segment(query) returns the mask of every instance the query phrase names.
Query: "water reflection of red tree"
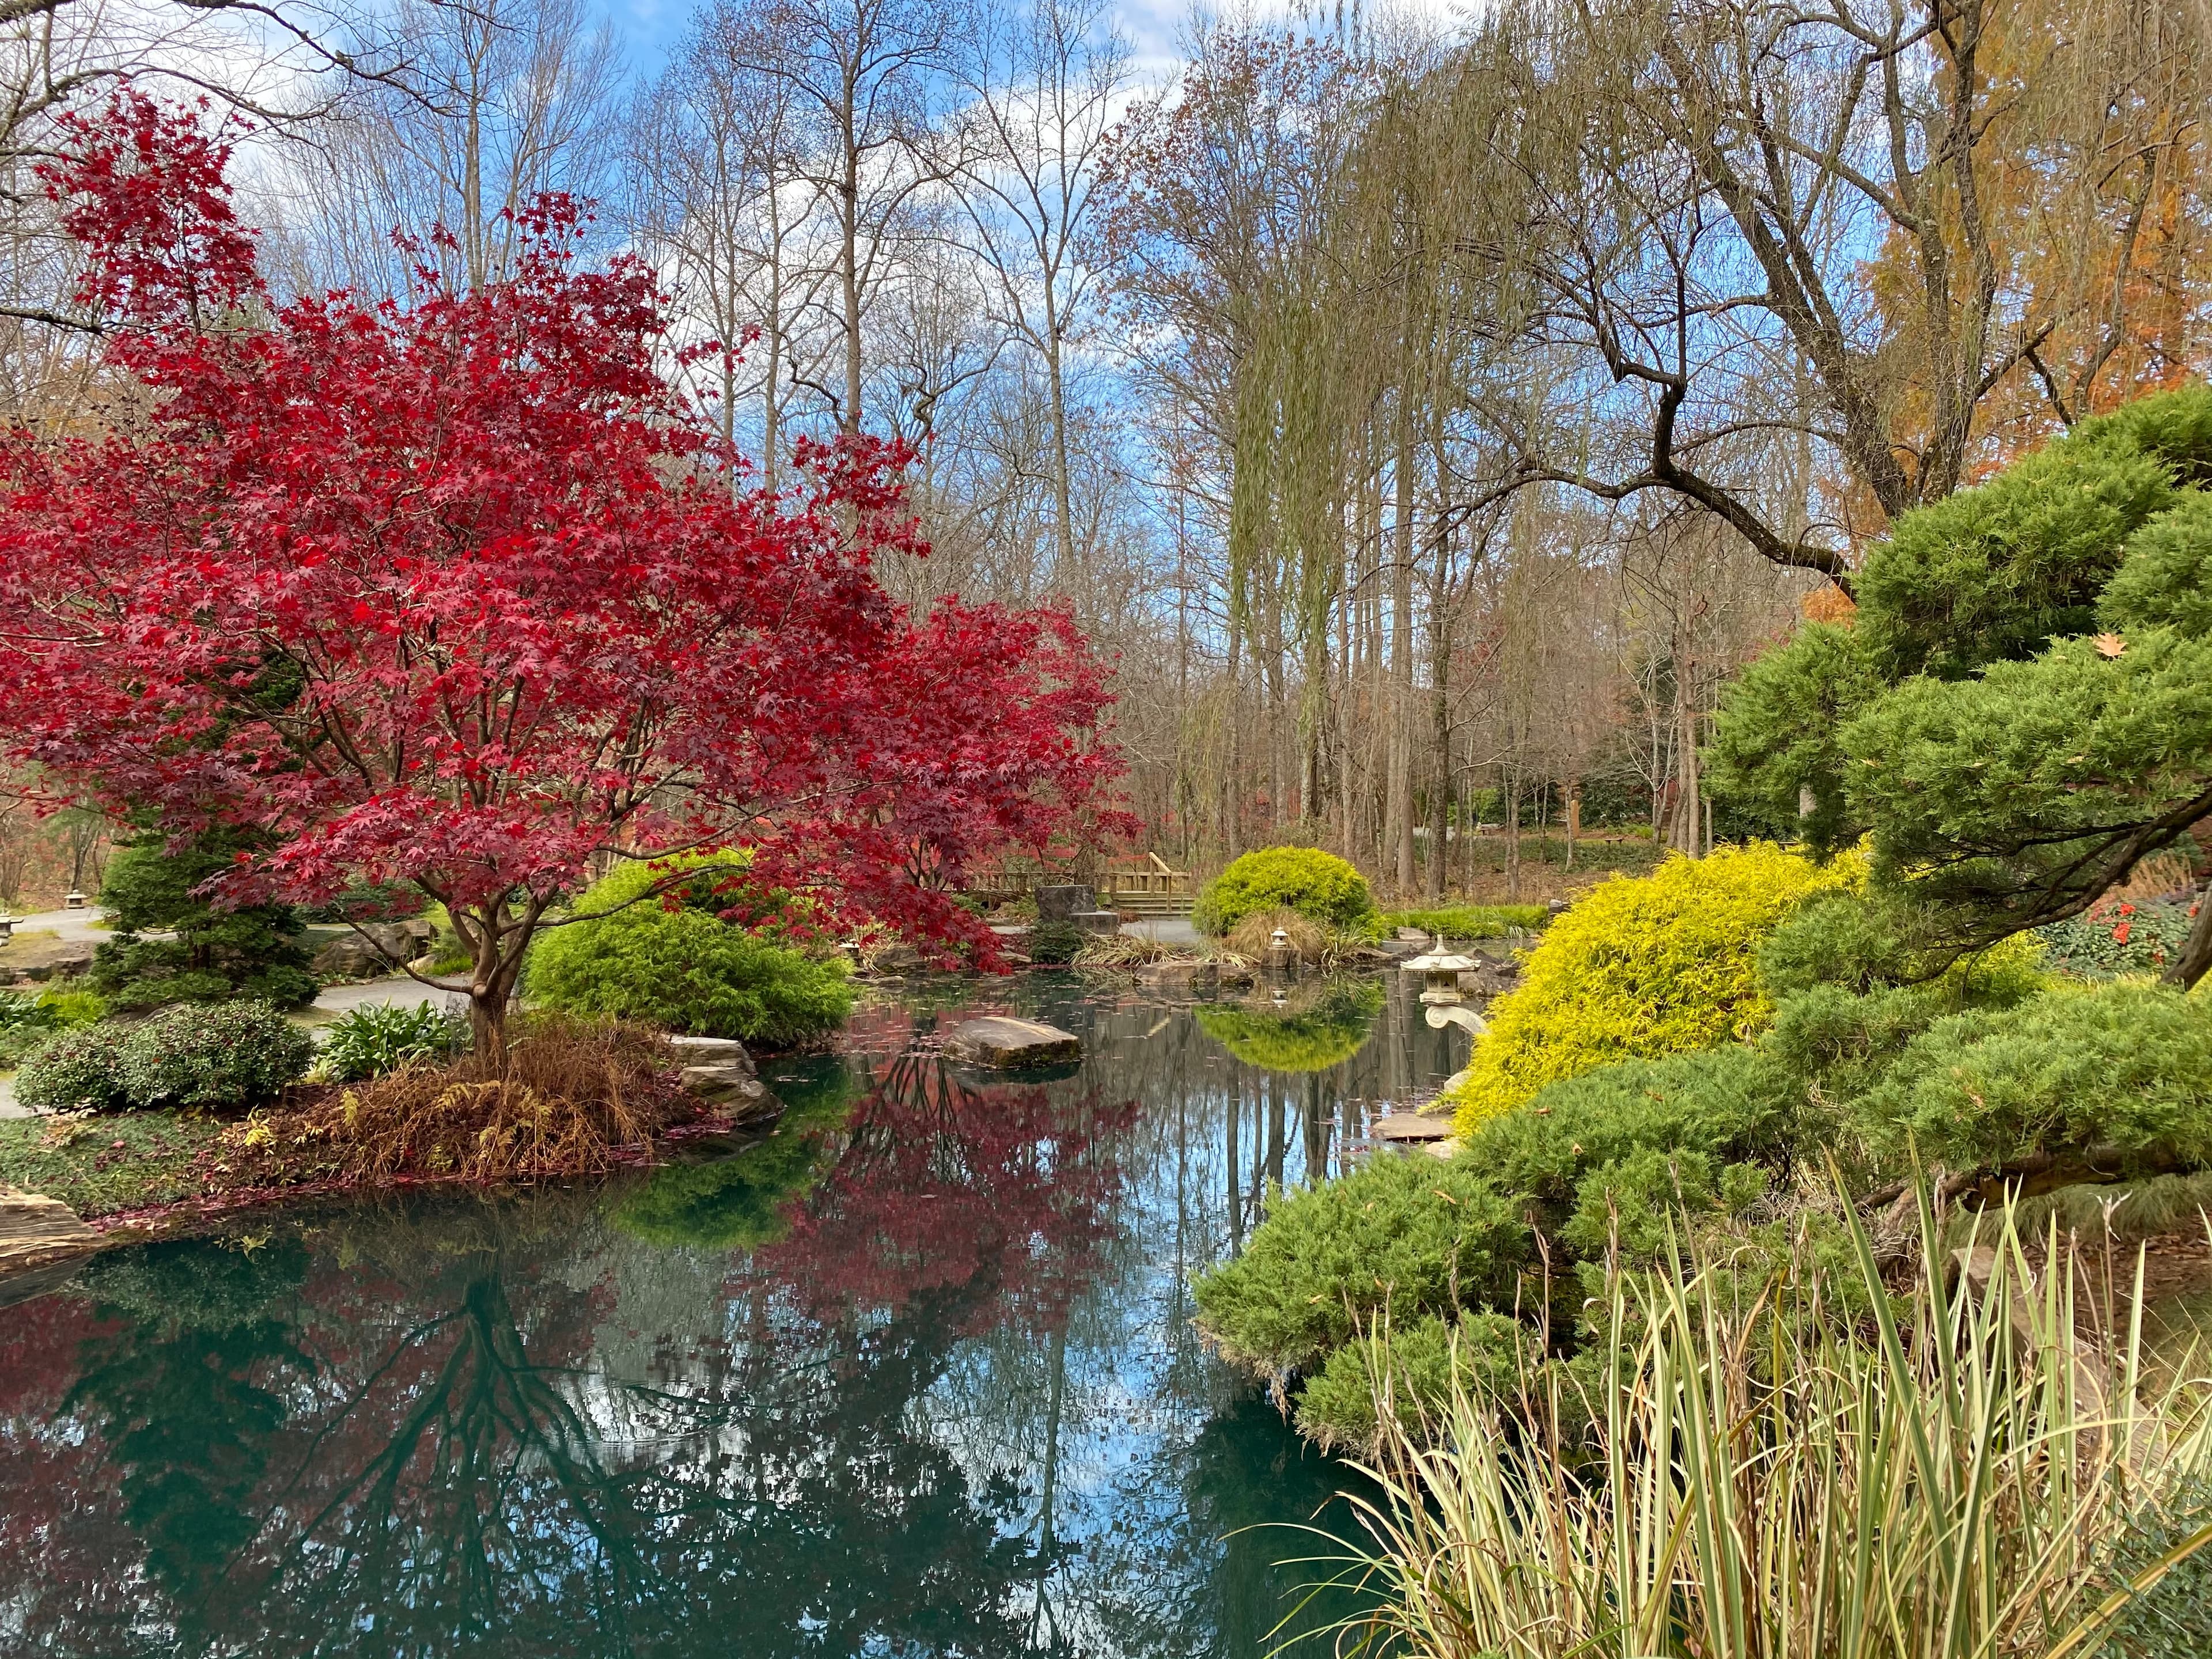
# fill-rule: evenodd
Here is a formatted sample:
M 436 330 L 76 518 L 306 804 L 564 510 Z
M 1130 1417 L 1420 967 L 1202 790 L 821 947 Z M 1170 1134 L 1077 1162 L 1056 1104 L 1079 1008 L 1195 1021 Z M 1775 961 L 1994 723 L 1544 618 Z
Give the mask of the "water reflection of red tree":
M 804 1200 L 786 1237 L 755 1253 L 750 1273 L 785 1285 L 812 1319 L 840 1324 L 861 1313 L 896 1317 L 918 1298 L 955 1291 L 961 1334 L 1008 1319 L 1038 1330 L 1063 1323 L 1072 1298 L 1100 1267 L 1123 1180 L 1115 1144 L 1135 1117 L 1135 1102 L 1115 1105 L 1039 1085 L 971 1084 L 939 1054 L 910 1048 L 889 1059 L 847 1124 L 845 1146 L 829 1177 Z

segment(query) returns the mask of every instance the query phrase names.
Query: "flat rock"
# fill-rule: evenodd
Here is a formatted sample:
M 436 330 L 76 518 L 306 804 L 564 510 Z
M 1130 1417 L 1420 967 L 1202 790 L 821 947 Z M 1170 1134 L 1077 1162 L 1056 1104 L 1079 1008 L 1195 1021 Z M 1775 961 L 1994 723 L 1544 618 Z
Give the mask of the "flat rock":
M 1210 961 L 1170 961 L 1152 963 L 1140 969 L 1136 973 L 1137 982 L 1146 986 L 1171 989 L 1196 990 L 1216 988 L 1219 981 L 1218 964 Z
M 693 1067 L 730 1066 L 740 1068 L 745 1075 L 755 1075 L 756 1067 L 742 1041 L 712 1036 L 672 1036 L 666 1040 L 678 1050 L 685 1065 Z
M 1101 935 L 1111 935 L 1118 933 L 1121 926 L 1121 917 L 1116 911 L 1099 909 L 1086 909 L 1072 912 L 1064 919 L 1085 933 Z
M 1048 1066 L 1077 1060 L 1080 1053 L 1080 1040 L 1074 1035 L 1051 1025 L 1009 1016 L 990 1016 L 968 1021 L 950 1032 L 944 1042 L 946 1051 L 960 1061 L 997 1069 L 1015 1069 Z
M 1370 1129 L 1370 1137 L 1380 1141 L 1397 1143 L 1431 1143 L 1448 1139 L 1453 1133 L 1453 1126 L 1448 1120 L 1417 1114 L 1402 1112 L 1386 1115 L 1375 1121 Z
M 47 1196 L 10 1190 L 0 1190 L 0 1272 L 31 1267 L 96 1247 L 99 1237 L 66 1206 Z
M 680 1073 L 681 1085 L 689 1092 L 710 1104 L 732 1108 L 757 1106 L 769 1101 L 769 1092 L 748 1066 L 743 1067 L 724 1065 L 696 1065 L 684 1066 Z

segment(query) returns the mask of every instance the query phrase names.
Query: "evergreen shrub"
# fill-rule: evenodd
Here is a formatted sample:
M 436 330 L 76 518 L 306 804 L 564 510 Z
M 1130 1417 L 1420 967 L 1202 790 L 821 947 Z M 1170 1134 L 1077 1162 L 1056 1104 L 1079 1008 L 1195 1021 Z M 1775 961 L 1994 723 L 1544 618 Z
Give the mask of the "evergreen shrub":
M 574 914 L 597 918 L 550 927 L 532 947 L 527 968 L 527 991 L 534 1002 L 568 1013 L 652 1024 L 685 1032 L 782 1047 L 808 1041 L 838 1025 L 851 1011 L 855 994 L 842 960 L 810 955 L 799 945 L 805 934 L 804 914 L 783 895 L 730 884 L 730 872 L 743 863 L 742 853 L 690 853 L 668 859 L 625 863 L 580 894 Z M 644 897 L 673 872 L 698 872 L 665 894 Z M 756 919 L 750 927 L 724 917 L 727 914 Z
M 1317 849 L 1284 846 L 1247 853 L 1235 860 L 1201 890 L 1194 909 L 1194 924 L 1200 932 L 1217 937 L 1227 934 L 1246 915 L 1273 908 L 1285 908 L 1330 927 L 1349 931 L 1372 927 L 1376 910 L 1365 880 L 1347 860 Z
M 1912 1150 L 1926 1163 L 1957 1169 L 2004 1165 L 2033 1151 L 2058 1158 L 2095 1152 L 2131 1170 L 2212 1164 L 2212 1009 L 2172 987 L 2124 981 L 2052 991 L 2005 1010 L 1979 1009 L 1941 1018 L 1912 1040 L 1853 1109 L 1853 1127 L 1875 1152 L 1900 1164 Z
M 231 1002 L 214 1005 L 174 1004 L 134 1027 L 107 1021 L 63 1032 L 30 1057 L 18 1074 L 15 1094 L 24 1104 L 46 1110 L 109 1111 L 161 1108 L 231 1110 L 265 1103 L 307 1073 L 314 1050 L 309 1035 L 266 1003 Z
M 1462 1133 L 1529 1099 L 1540 1088 L 1613 1062 L 1709 1048 L 1754 1036 L 1773 1012 L 1756 972 L 1759 945 L 1801 900 L 1855 878 L 1855 861 L 1842 860 L 1825 869 L 1766 842 L 1719 849 L 1702 860 L 1673 856 L 1650 877 L 1607 879 L 1553 922 L 1528 957 L 1520 986 L 1490 1006 L 1488 1034 L 1479 1039 L 1454 1095 Z
M 1456 1316 L 1462 1310 L 1511 1306 L 1520 1271 L 1530 1257 L 1530 1234 L 1517 1206 L 1462 1160 L 1444 1165 L 1424 1158 L 1381 1156 L 1318 1188 L 1270 1194 L 1265 1221 L 1243 1253 L 1200 1278 L 1194 1291 L 1202 1324 L 1226 1357 L 1285 1385 L 1294 1375 L 1310 1370 L 1386 1310 L 1393 1322 L 1415 1322 L 1426 1315 Z
M 1405 1323 L 1388 1323 L 1333 1352 L 1299 1396 L 1295 1419 L 1301 1431 L 1328 1450 L 1364 1455 L 1375 1443 L 1378 1425 L 1374 1377 L 1388 1375 L 1392 1407 L 1401 1425 L 1417 1439 L 1426 1439 L 1444 1418 L 1451 1402 L 1455 1359 L 1460 1388 L 1494 1397 L 1511 1394 L 1520 1378 L 1528 1334 L 1514 1319 L 1500 1313 L 1474 1313 L 1451 1322 L 1433 1315 Z
M 1091 937 L 1070 921 L 1054 918 L 1038 921 L 1031 924 L 1025 937 L 1026 953 L 1032 963 L 1047 965 L 1063 965 L 1073 962 L 1087 945 Z
M 131 1103 L 122 1083 L 119 1049 L 126 1029 L 117 1024 L 104 1022 L 61 1033 L 47 1041 L 25 1060 L 15 1079 L 15 1099 L 23 1106 L 44 1112 L 107 1112 L 125 1109 Z
M 119 1011 L 143 1011 L 181 1003 L 211 1003 L 240 999 L 291 1008 L 312 1002 L 319 989 L 298 939 L 304 927 L 292 907 L 275 904 L 217 909 L 198 890 L 208 880 L 232 867 L 241 848 L 236 835 L 213 830 L 173 853 L 162 836 L 154 835 L 120 848 L 109 863 L 100 896 L 115 933 L 96 947 L 90 978 L 112 1006 Z
M 204 1109 L 234 1109 L 267 1103 L 307 1072 L 314 1055 L 310 1035 L 266 1002 L 232 1002 L 210 1006 L 179 1005 L 161 1011 L 127 1032 L 118 1047 L 121 1091 L 133 1108 L 171 1107 Z

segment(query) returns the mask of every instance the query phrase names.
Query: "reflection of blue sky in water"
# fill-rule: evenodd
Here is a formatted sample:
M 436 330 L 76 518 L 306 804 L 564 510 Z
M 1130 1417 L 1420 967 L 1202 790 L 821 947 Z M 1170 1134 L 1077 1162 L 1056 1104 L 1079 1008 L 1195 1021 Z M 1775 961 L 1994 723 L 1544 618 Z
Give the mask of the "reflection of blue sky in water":
M 1454 1059 L 1399 985 L 1357 1060 L 1332 1073 L 1268 1079 L 1235 1063 L 1182 1012 L 1141 1000 L 1080 1001 L 1039 978 L 984 991 L 1084 1032 L 1084 1075 L 1048 1091 L 975 1090 L 927 1055 L 859 1057 L 872 1092 L 774 1242 L 755 1252 L 679 1243 L 613 1223 L 629 1194 L 561 1188 L 498 1198 L 431 1194 L 252 1218 L 252 1254 L 199 1243 L 114 1253 L 65 1290 L 8 1312 L 15 1339 L 0 1379 L 0 1597 L 15 1643 L 57 1652 L 112 1651 L 123 1632 L 171 1632 L 182 1651 L 698 1654 L 1017 1653 L 1257 1656 L 1295 1578 L 1269 1564 L 1306 1547 L 1291 1534 L 1221 1535 L 1258 1521 L 1300 1521 L 1328 1490 L 1328 1469 L 1199 1346 L 1188 1326 L 1188 1274 L 1249 1233 L 1263 1186 L 1330 1160 L 1363 1105 L 1439 1077 Z

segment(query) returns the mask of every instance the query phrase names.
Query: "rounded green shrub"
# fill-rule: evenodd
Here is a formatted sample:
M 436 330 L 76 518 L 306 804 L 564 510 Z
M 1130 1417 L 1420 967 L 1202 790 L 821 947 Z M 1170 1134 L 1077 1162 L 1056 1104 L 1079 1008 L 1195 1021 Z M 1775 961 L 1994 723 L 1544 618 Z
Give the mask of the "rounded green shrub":
M 1200 931 L 1214 936 L 1224 935 L 1249 913 L 1283 907 L 1334 928 L 1354 929 L 1368 922 L 1376 911 L 1366 882 L 1352 863 L 1312 848 L 1279 847 L 1248 853 L 1235 860 L 1202 890 L 1194 908 L 1194 923 Z
M 1824 869 L 1767 842 L 1718 849 L 1704 859 L 1671 858 L 1650 876 L 1604 881 L 1553 923 L 1528 958 L 1521 985 L 1491 1005 L 1488 1033 L 1479 1039 L 1454 1096 L 1462 1133 L 1526 1101 L 1545 1086 L 1618 1061 L 1695 1050 L 1753 1037 L 1765 1029 L 1773 1012 L 1757 973 L 1759 945 L 1799 902 L 1816 892 L 1844 885 L 1856 874 L 1856 860 L 1839 860 Z
M 315 1055 L 312 1036 L 269 1003 L 243 1001 L 210 1005 L 179 1004 L 163 1010 L 126 1033 L 118 1046 L 121 1090 L 131 1106 L 233 1109 L 264 1104 L 307 1073 Z
M 125 1109 L 130 1103 L 122 1081 L 120 1048 L 125 1028 L 103 1023 L 64 1031 L 46 1041 L 25 1061 L 16 1077 L 15 1097 L 21 1105 L 42 1111 L 112 1111 Z
M 1090 936 L 1071 921 L 1061 919 L 1046 919 L 1031 924 L 1025 939 L 1027 954 L 1033 963 L 1061 966 L 1073 962 L 1090 941 Z
M 560 1012 L 650 1023 L 684 1032 L 782 1046 L 805 1042 L 836 1027 L 850 1012 L 855 994 L 842 960 L 817 957 L 769 933 L 722 920 L 722 912 L 737 909 L 764 916 L 784 940 L 794 938 L 789 906 L 779 895 L 727 884 L 743 854 L 696 853 L 623 865 L 579 896 L 574 914 L 595 919 L 568 922 L 548 930 L 532 948 L 527 969 L 527 992 L 534 1001 Z M 666 893 L 653 895 L 655 886 L 687 870 L 697 873 Z

